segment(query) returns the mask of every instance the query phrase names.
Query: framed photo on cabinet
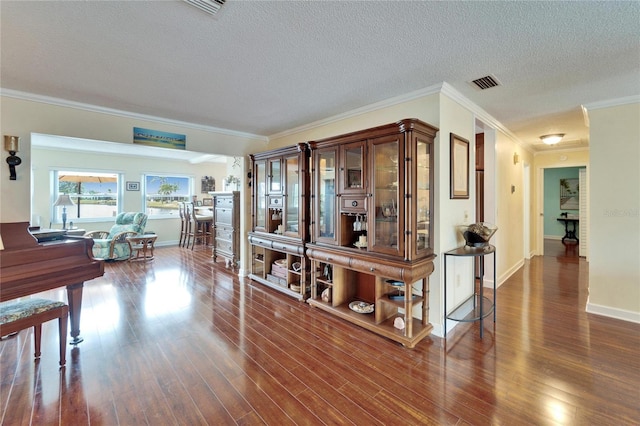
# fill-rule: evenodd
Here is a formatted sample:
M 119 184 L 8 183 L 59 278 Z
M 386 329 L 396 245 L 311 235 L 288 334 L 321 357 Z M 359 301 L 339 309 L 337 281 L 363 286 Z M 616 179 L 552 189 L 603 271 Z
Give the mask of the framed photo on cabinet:
M 469 199 L 469 141 L 452 133 L 450 135 L 450 199 Z

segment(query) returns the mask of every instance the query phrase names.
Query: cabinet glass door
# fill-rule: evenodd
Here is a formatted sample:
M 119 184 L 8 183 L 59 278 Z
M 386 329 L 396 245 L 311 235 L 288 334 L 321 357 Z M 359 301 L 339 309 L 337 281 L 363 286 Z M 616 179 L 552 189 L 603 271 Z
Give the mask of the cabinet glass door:
M 431 225 L 431 201 L 430 197 L 431 177 L 430 171 L 431 155 L 431 144 L 417 138 L 415 160 L 416 158 L 416 195 L 415 199 L 416 225 L 415 246 L 417 255 L 426 250 L 430 250 L 431 230 L 430 223 Z
M 255 184 L 256 186 L 255 191 L 256 197 L 254 201 L 255 205 L 255 219 L 254 230 L 266 231 L 266 165 L 264 161 L 255 162 Z
M 285 181 L 286 185 L 285 214 L 285 232 L 299 234 L 299 217 L 300 209 L 299 205 L 300 195 L 300 181 L 298 156 L 285 158 L 285 169 L 286 177 Z
M 391 136 L 372 140 L 370 145 L 373 177 L 373 198 L 372 203 L 374 207 L 371 226 L 368 233 L 369 244 L 372 251 L 396 255 L 403 252 L 403 239 L 404 235 L 400 234 L 401 225 L 403 226 L 399 218 L 402 218 L 403 206 L 400 202 L 399 194 L 404 192 L 404 181 L 400 181 L 400 167 L 404 167 L 404 162 L 399 161 L 403 158 L 403 152 L 400 151 L 400 143 L 397 136 Z
M 341 151 L 341 158 L 342 164 L 340 168 L 342 176 L 341 177 L 342 193 L 356 192 L 364 192 L 364 180 L 365 172 L 363 167 L 364 163 L 364 142 L 358 142 L 343 147 Z
M 318 241 L 323 241 L 332 243 L 336 243 L 336 149 L 330 150 L 319 150 L 316 157 L 317 181 L 314 185 L 317 185 L 316 191 L 318 198 L 316 205 L 317 214 L 314 226 Z
M 277 193 L 281 193 L 282 189 L 281 163 L 280 159 L 276 159 L 272 160 L 269 160 L 269 194 Z

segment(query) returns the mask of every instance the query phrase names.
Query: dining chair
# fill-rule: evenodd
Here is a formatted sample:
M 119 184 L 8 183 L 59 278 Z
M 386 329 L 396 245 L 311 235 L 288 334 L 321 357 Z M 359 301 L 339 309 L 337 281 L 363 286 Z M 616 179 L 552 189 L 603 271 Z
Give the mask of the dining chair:
M 193 203 L 185 203 L 188 220 L 190 229 L 187 235 L 187 248 L 190 244 L 192 250 L 193 250 L 197 241 L 204 245 L 207 245 L 211 239 L 211 232 L 213 221 L 213 217 L 208 215 L 201 215 L 197 214 Z
M 180 227 L 179 247 L 184 247 L 186 242 L 189 231 L 189 225 L 190 223 L 187 217 L 186 212 L 186 202 L 179 202 L 178 205 L 179 215 L 181 220 Z

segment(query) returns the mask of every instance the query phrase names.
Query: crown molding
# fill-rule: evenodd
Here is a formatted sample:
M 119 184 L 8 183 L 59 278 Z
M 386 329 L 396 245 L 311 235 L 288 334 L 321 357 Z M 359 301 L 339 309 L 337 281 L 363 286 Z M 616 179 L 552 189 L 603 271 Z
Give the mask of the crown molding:
M 182 127 L 191 129 L 224 135 L 256 140 L 267 143 L 269 139 L 265 136 L 202 125 L 159 117 L 119 110 L 88 104 L 24 92 L 0 88 L 0 96 L 4 96 L 17 99 L 76 109 L 115 116 L 139 120 L 151 121 L 163 124 Z
M 271 140 L 318 128 L 329 124 L 375 111 L 395 105 L 410 101 L 434 94 L 438 94 L 441 91 L 442 85 L 438 84 L 432 86 L 374 103 L 320 120 L 274 134 L 267 137 Z
M 637 103 L 640 103 L 640 95 L 633 95 L 630 96 L 603 101 L 596 102 L 585 104 L 584 103 L 583 107 L 588 110 L 594 110 L 612 107 L 625 105 Z
M 271 140 L 310 130 L 349 118 L 357 116 L 399 104 L 435 94 L 443 94 L 447 96 L 472 112 L 477 118 L 486 124 L 498 130 L 510 138 L 523 149 L 530 153 L 534 152 L 530 146 L 521 140 L 500 122 L 483 109 L 464 96 L 445 81 L 422 89 L 374 103 L 340 114 L 274 134 L 267 137 Z
M 474 103 L 452 87 L 449 83 L 443 82 L 442 87 L 442 93 L 460 104 L 469 110 L 475 115 L 477 119 L 501 132 L 507 136 L 523 149 L 530 153 L 534 152 L 529 144 L 527 144 L 520 139 L 499 121 L 483 109 Z

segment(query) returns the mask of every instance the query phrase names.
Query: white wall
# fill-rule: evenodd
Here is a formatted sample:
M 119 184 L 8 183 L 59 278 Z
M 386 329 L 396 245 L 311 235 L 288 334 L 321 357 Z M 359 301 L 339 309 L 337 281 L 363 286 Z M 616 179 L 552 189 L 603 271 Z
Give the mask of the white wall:
M 441 95 L 439 99 L 440 104 L 439 143 L 436 152 L 436 180 L 438 189 L 436 193 L 436 215 L 435 219 L 436 239 L 437 267 L 431 279 L 430 298 L 430 321 L 437 328 L 436 333 L 443 334 L 444 298 L 444 274 L 447 273 L 447 311 L 452 309 L 471 295 L 474 287 L 473 258 L 459 257 L 447 257 L 447 271 L 444 271 L 444 252 L 464 245 L 464 240 L 458 230 L 458 226 L 473 223 L 475 215 L 475 115 L 470 111 L 445 95 Z M 450 199 L 450 133 L 452 133 L 469 141 L 469 199 Z M 449 321 L 448 328 L 454 327 L 455 323 Z
M 640 103 L 634 103 L 617 106 L 589 108 L 591 160 L 588 170 L 590 184 L 589 219 L 589 295 L 587 311 L 624 319 L 640 322 L 640 166 Z

